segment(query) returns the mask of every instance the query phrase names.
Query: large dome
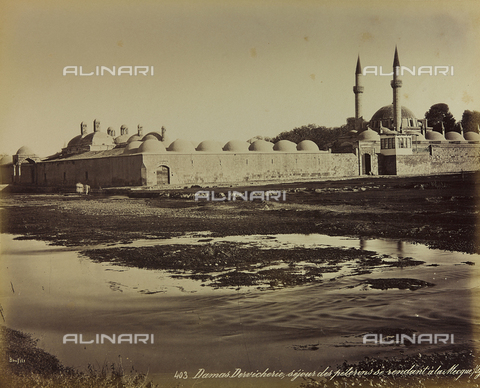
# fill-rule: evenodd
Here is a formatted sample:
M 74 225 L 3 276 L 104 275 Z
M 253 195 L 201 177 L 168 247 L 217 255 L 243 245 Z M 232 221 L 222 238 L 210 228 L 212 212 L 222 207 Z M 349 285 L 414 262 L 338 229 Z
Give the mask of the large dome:
M 459 133 L 458 132 L 450 131 L 451 132 L 447 132 L 445 136 L 446 140 L 453 141 L 465 141 L 464 137 Z
M 82 138 L 79 142 L 80 145 L 115 145 L 114 140 L 112 137 L 103 132 L 94 132 L 89 134 Z
M 249 146 L 249 150 L 251 151 L 262 152 L 269 152 L 273 151 L 273 143 L 265 141 L 266 140 L 256 140 Z
M 281 140 L 274 144 L 273 150 L 277 151 L 288 152 L 294 152 L 297 150 L 297 146 L 295 143 L 288 140 Z
M 469 131 L 464 133 L 464 138 L 469 141 L 480 141 L 480 136 L 479 134 L 475 132 Z
M 196 151 L 209 152 L 221 153 L 222 149 L 221 144 L 216 141 L 212 140 L 205 140 L 198 144 L 197 148 L 196 146 Z
M 172 142 L 168 148 L 168 151 L 178 152 L 187 153 L 194 153 L 195 149 L 191 142 L 187 140 L 181 139 L 177 139 L 173 143 Z
M 434 131 L 431 130 L 427 131 L 425 136 L 426 138 L 426 140 L 433 141 L 444 141 L 445 139 L 445 138 L 442 133 L 441 133 Z
M 390 104 L 385 106 L 381 108 L 372 116 L 371 121 L 382 121 L 392 119 L 394 118 L 393 104 Z M 416 116 L 414 115 L 412 111 L 404 106 L 402 106 L 401 109 L 402 120 L 405 119 L 415 119 L 416 121 Z
M 298 142 L 297 149 L 299 151 L 308 151 L 315 152 L 319 151 L 317 144 L 310 140 L 304 140 L 299 143 Z
M 128 154 L 136 153 L 139 152 L 139 148 L 142 144 L 142 142 L 137 140 L 138 141 L 133 141 L 129 143 L 128 143 L 123 152 L 123 153 Z
M 223 149 L 224 151 L 237 152 L 246 152 L 248 151 L 249 143 L 245 141 L 239 140 L 230 140 L 224 145 Z
M 162 142 L 159 141 L 155 138 L 151 139 L 149 139 L 144 141 L 141 145 L 138 150 L 138 152 L 143 153 L 163 153 L 167 152 Z

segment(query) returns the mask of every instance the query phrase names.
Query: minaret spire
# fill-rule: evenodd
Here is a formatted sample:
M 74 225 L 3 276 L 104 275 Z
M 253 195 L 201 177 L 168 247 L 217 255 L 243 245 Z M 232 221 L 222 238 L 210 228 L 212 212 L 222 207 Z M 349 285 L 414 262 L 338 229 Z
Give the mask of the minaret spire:
M 355 86 L 353 87 L 353 91 L 355 95 L 355 130 L 361 130 L 362 128 L 363 115 L 362 110 L 362 96 L 364 89 L 362 82 L 362 70 L 360 62 L 360 57 L 358 56 L 355 74 Z
M 393 64 L 394 70 L 396 67 L 400 67 L 400 62 L 399 62 L 397 46 L 395 48 L 394 60 Z
M 357 63 L 356 68 L 356 73 L 355 71 L 356 76 L 358 74 L 362 74 L 362 70 L 360 60 L 360 56 L 358 55 Z
M 400 69 L 400 64 L 399 60 L 397 47 L 395 47 L 395 52 L 393 64 L 393 79 L 391 82 L 391 86 L 393 90 L 393 111 L 394 115 L 393 124 L 394 130 L 401 132 L 402 120 L 401 113 L 400 90 L 399 90 L 402 86 L 402 81 L 399 77 Z

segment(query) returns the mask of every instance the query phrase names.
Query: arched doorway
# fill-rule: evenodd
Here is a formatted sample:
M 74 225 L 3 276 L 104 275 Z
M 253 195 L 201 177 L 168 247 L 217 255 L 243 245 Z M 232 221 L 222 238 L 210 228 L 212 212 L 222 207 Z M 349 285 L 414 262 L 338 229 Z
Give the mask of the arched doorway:
M 33 159 L 29 158 L 26 158 L 28 159 L 24 159 L 28 162 L 28 167 L 30 170 L 30 182 L 28 183 L 36 183 L 36 163 Z
M 365 169 L 364 170 L 366 175 L 370 175 L 372 171 L 371 160 L 371 155 L 369 154 L 364 154 L 364 165 Z
M 162 165 L 156 168 L 156 184 L 158 185 L 162 185 L 169 184 L 170 182 L 170 171 L 169 167 Z

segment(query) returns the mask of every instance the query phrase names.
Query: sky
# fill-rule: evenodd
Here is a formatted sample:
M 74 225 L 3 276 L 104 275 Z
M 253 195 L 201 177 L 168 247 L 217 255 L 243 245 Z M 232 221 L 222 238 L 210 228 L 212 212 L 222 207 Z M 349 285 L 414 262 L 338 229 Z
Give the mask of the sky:
M 363 66 L 382 66 L 384 72 L 391 72 L 395 47 L 397 45 L 401 65 L 410 68 L 424 66 L 453 66 L 453 75 L 404 74 L 400 100 L 420 119 L 434 103 L 447 103 L 456 120 L 460 120 L 464 109 L 480 111 L 479 65 L 480 7 L 477 1 L 332 1 L 286 0 L 269 1 L 189 0 L 100 0 L 92 1 L 48 0 L 1 0 L 0 6 L 0 153 L 13 154 L 24 144 L 41 156 L 55 154 L 80 132 L 80 122 L 86 122 L 88 131 L 93 131 L 93 120 L 99 120 L 102 132 L 112 127 L 120 136 L 120 125 L 126 125 L 133 136 L 142 125 L 145 134 L 165 127 L 170 139 L 183 138 L 196 141 L 211 139 L 226 142 L 233 139 L 245 140 L 258 135 L 273 137 L 281 132 L 311 123 L 330 127 L 344 125 L 348 117 L 354 116 L 354 74 L 358 54 Z M 392 103 L 391 77 L 370 74 L 363 76 L 363 115 L 368 121 L 379 107 Z M 95 71 L 95 66 L 153 66 L 155 75 L 79 76 L 62 73 L 66 66 L 82 66 L 84 73 Z

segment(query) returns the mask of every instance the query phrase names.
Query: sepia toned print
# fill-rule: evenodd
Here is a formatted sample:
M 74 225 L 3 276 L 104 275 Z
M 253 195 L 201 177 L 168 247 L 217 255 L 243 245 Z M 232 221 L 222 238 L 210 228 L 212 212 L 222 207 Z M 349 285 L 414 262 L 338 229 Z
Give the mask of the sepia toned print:
M 0 117 L 1 258 L 0 267 L 1 383 L 10 387 L 295 387 L 479 387 L 480 363 L 478 356 L 478 285 L 479 281 L 478 192 L 480 163 L 478 47 L 480 11 L 475 2 L 429 2 L 215 1 L 32 2 L 19 0 L 1 3 L 0 80 L 2 91 Z

